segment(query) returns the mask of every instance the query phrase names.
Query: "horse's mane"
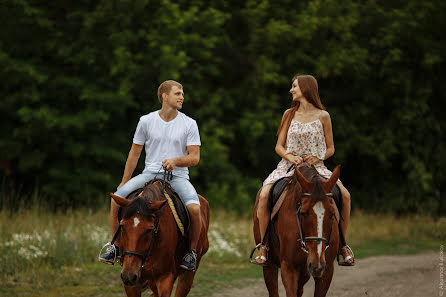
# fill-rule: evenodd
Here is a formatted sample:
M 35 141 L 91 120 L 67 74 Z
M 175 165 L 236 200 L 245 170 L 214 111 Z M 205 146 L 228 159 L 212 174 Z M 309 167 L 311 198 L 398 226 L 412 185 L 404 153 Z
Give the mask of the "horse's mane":
M 148 219 L 153 215 L 154 211 L 149 207 L 149 203 L 162 200 L 164 199 L 159 184 L 155 183 L 156 180 L 152 180 L 145 185 L 143 189 L 143 194 L 137 197 L 127 206 L 123 208 L 122 213 L 122 218 L 125 219 L 132 217 L 136 214 L 140 214 L 143 218 Z
M 311 198 L 316 201 L 320 201 L 326 198 L 326 195 L 325 191 L 322 186 L 322 178 L 314 166 L 304 165 L 300 165 L 302 166 L 298 167 L 299 170 L 303 176 L 313 184 L 313 188 Z

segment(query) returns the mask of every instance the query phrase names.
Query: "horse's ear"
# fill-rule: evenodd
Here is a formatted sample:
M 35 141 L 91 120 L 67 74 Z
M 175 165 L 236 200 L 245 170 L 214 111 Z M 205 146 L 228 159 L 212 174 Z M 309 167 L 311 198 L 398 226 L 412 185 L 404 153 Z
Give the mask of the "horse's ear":
M 131 201 L 127 199 L 116 195 L 112 193 L 109 194 L 117 204 L 123 207 L 127 206 Z
M 161 201 L 157 201 L 149 203 L 149 207 L 154 211 L 158 211 L 167 201 L 168 200 L 165 200 Z
M 325 186 L 327 191 L 331 192 L 333 188 L 338 180 L 340 175 L 340 165 L 337 165 L 329 179 L 329 180 L 325 182 Z
M 309 182 L 301 173 L 296 165 L 294 165 L 295 171 L 295 173 L 297 180 L 301 186 L 303 188 L 307 189 L 310 184 L 310 180 Z

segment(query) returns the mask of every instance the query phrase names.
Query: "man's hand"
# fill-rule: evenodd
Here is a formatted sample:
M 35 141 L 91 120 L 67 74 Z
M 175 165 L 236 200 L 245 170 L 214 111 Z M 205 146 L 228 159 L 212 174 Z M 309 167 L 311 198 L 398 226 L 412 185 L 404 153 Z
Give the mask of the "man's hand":
M 162 165 L 164 169 L 170 172 L 170 171 L 174 170 L 174 169 L 176 166 L 175 159 L 166 159 L 162 161 Z

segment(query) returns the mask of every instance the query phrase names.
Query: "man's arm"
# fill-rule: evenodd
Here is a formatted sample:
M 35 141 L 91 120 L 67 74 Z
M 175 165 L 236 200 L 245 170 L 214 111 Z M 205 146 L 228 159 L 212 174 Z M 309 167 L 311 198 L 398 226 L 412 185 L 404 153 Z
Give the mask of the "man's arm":
M 118 189 L 124 185 L 131 178 L 134 171 L 137 165 L 143 146 L 144 145 L 140 145 L 133 143 L 129 153 L 128 156 L 125 166 L 124 172 L 121 183 L 120 184 L 117 188 Z
M 190 145 L 192 146 L 187 146 L 188 155 L 181 157 L 169 159 L 166 159 L 162 161 L 162 165 L 166 170 L 171 171 L 177 166 L 182 167 L 190 167 L 195 166 L 199 163 L 200 157 L 200 146 L 198 145 Z

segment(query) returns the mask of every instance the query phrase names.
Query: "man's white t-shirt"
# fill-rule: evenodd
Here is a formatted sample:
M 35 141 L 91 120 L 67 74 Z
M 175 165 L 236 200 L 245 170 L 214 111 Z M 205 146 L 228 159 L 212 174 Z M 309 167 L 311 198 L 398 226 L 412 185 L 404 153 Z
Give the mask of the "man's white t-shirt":
M 183 113 L 179 112 L 175 118 L 168 122 L 164 121 L 159 115 L 159 110 L 150 113 L 141 117 L 137 126 L 133 139 L 133 143 L 140 145 L 145 145 L 145 149 L 146 155 L 144 172 L 159 172 L 161 167 L 161 162 L 166 159 L 181 157 L 188 155 L 186 147 L 193 145 L 201 145 L 198 127 L 196 121 Z M 189 171 L 187 167 L 177 167 L 172 172 L 174 175 L 186 178 L 189 178 Z

